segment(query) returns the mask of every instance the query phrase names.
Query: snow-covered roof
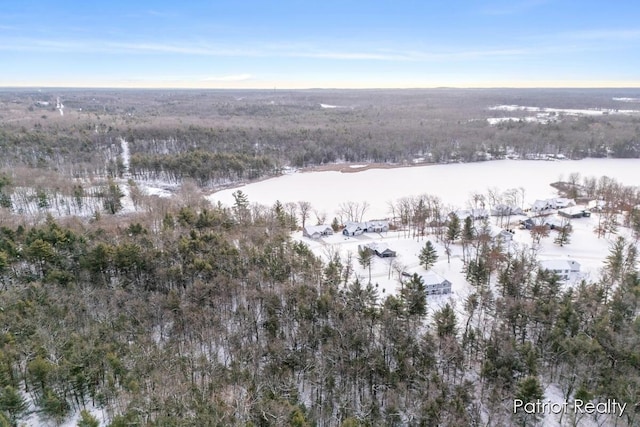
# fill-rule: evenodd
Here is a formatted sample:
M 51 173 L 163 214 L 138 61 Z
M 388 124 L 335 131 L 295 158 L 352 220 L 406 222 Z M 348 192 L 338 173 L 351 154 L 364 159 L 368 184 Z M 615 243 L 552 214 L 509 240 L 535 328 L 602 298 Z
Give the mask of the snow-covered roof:
M 366 247 L 372 250 L 377 251 L 382 253 L 386 250 L 391 250 L 391 249 L 388 244 L 376 242 L 372 242 L 362 245 L 362 246 Z
M 333 230 L 331 226 L 326 224 L 324 225 L 305 225 L 304 230 L 307 234 L 312 235 L 317 232 L 323 234 L 321 233 L 333 234 Z
M 577 261 L 573 260 L 554 259 L 552 260 L 541 260 L 540 263 L 542 269 L 549 270 L 568 270 L 576 272 L 580 270 L 580 265 Z
M 556 199 L 552 199 L 552 200 L 556 207 L 564 207 L 573 206 L 575 205 L 575 201 L 573 199 L 565 198 L 554 198 Z
M 576 215 L 581 214 L 585 211 L 585 207 L 576 206 L 572 206 L 570 207 L 564 208 L 559 210 L 558 213 L 563 213 L 567 215 Z
M 505 215 L 517 215 L 523 213 L 522 209 L 516 206 L 509 205 L 505 204 L 498 204 L 493 207 L 491 211 L 492 215 L 496 216 Z
M 485 209 L 479 208 L 472 209 L 460 209 L 453 212 L 461 221 L 469 217 L 473 219 L 485 218 L 489 216 L 489 212 Z
M 542 200 L 538 199 L 531 205 L 531 209 L 536 210 L 544 210 L 549 208 L 550 207 L 549 202 L 548 200 Z
M 428 271 L 428 272 L 421 274 L 421 276 L 425 285 L 435 285 L 440 284 L 444 282 L 448 282 L 449 281 L 436 273 L 432 271 Z

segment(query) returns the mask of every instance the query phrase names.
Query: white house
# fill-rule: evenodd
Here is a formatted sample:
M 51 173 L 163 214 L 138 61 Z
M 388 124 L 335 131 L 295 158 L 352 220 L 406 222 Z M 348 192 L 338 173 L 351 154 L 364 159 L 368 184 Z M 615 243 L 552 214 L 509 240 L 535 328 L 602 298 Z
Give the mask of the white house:
M 426 294 L 429 295 L 438 295 L 447 294 L 451 293 L 451 282 L 439 275 L 431 271 L 429 271 L 421 275 L 425 286 Z
M 551 210 L 554 209 L 554 205 L 548 200 L 544 199 L 546 200 L 537 199 L 531 206 L 530 210 L 535 213 L 541 214 L 543 213 L 547 213 Z
M 361 223 L 347 223 L 345 227 L 342 232 L 343 235 L 348 236 L 356 236 L 361 234 L 364 233 L 364 228 L 363 228 Z
M 531 206 L 531 211 L 535 212 L 540 214 L 547 213 L 551 210 L 568 208 L 568 207 L 577 205 L 573 199 L 563 198 L 552 198 L 543 200 L 537 199 Z
M 481 208 L 475 209 L 462 209 L 451 212 L 454 214 L 463 222 L 467 217 L 471 217 L 473 220 L 486 219 L 489 217 L 489 211 Z
M 569 260 L 556 259 L 554 260 L 546 260 L 540 261 L 541 269 L 550 271 L 554 273 L 559 276 L 561 280 L 569 280 L 570 276 L 580 273 L 580 265 L 577 261 Z
M 552 204 L 554 209 L 562 209 L 577 205 L 573 199 L 565 198 L 553 198 L 555 199 L 550 199 L 550 203 Z
M 491 216 L 504 216 L 519 215 L 523 215 L 524 213 L 522 209 L 518 207 L 504 204 L 499 204 L 494 206 L 491 210 Z
M 389 222 L 385 220 L 372 220 L 364 223 L 364 225 L 363 229 L 367 232 L 385 232 L 389 231 Z
M 361 234 L 365 232 L 387 232 L 389 229 L 389 222 L 385 220 L 370 220 L 372 221 L 360 222 L 347 222 L 343 230 L 343 234 L 349 236 L 356 236 Z
M 492 241 L 497 243 L 499 241 L 502 243 L 507 243 L 513 241 L 513 232 L 497 227 L 491 226 L 488 231 L 491 237 Z
M 316 239 L 333 234 L 333 228 L 329 225 L 306 225 L 303 229 L 303 236 L 310 238 Z

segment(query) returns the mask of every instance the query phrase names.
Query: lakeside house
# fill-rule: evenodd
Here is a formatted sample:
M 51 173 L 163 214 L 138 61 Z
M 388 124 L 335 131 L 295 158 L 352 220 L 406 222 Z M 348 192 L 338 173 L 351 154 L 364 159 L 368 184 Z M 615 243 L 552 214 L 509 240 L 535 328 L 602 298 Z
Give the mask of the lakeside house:
M 514 231 L 512 230 L 502 229 L 498 227 L 492 226 L 488 229 L 492 242 L 496 243 L 500 242 L 504 244 L 512 241 L 513 239 Z
M 446 279 L 436 273 L 432 271 L 429 271 L 421 275 L 420 275 L 424 283 L 427 296 L 428 295 L 442 295 L 451 293 L 451 289 L 452 283 Z
M 318 239 L 333 234 L 333 228 L 329 225 L 324 224 L 322 225 L 306 225 L 303 229 L 303 236 L 314 239 Z
M 580 272 L 580 265 L 577 261 L 571 260 L 553 259 L 555 260 L 546 260 L 540 261 L 540 265 L 542 270 L 550 271 L 554 273 L 562 280 L 567 281 L 571 276 Z
M 503 204 L 498 204 L 491 209 L 491 216 L 505 216 L 520 215 L 524 215 L 524 211 L 521 208 L 514 206 Z
M 346 222 L 344 230 L 343 228 L 342 234 L 346 236 L 356 236 L 366 232 L 373 232 L 380 233 L 389 231 L 389 221 L 385 220 L 370 220 L 372 221 L 360 222 Z
M 442 295 L 451 293 L 452 283 L 446 279 L 434 272 L 430 270 L 425 273 L 416 273 L 421 279 L 425 287 L 425 291 L 426 295 Z M 409 278 L 413 277 L 413 274 L 405 271 L 406 272 L 402 272 L 402 276 Z
M 473 209 L 460 209 L 451 213 L 456 215 L 460 221 L 464 221 L 467 217 L 471 217 L 472 220 L 489 219 L 489 211 L 483 208 L 475 208 Z
M 590 211 L 584 208 L 576 206 L 572 206 L 567 208 L 558 210 L 558 215 L 570 219 L 574 219 L 592 216 Z
M 382 258 L 396 257 L 397 255 L 396 251 L 392 250 L 386 243 L 370 242 L 372 243 L 363 244 L 358 246 L 360 250 L 367 250 Z
M 536 214 L 540 215 L 549 214 L 552 210 L 563 209 L 577 205 L 573 199 L 563 198 L 552 198 L 550 199 L 538 199 L 531 205 L 530 210 Z

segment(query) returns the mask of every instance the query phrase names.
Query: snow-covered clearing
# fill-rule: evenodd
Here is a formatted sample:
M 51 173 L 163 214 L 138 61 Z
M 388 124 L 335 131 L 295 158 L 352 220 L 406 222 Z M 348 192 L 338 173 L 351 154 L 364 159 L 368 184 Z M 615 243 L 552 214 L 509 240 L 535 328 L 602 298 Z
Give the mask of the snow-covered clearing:
M 64 116 L 64 106 L 60 100 L 59 96 L 56 101 L 56 108 L 59 112 L 61 116 Z
M 125 171 L 125 176 L 128 176 L 129 173 L 130 157 L 129 143 L 123 138 L 120 139 L 121 144 L 122 156 L 122 161 Z
M 496 105 L 498 106 L 489 107 L 489 110 L 496 111 L 514 111 L 539 112 L 561 114 L 576 116 L 584 115 L 589 116 L 598 116 L 612 114 L 640 114 L 640 110 L 630 110 L 608 109 L 599 108 L 585 109 L 569 109 L 557 108 L 537 107 L 513 105 Z
M 399 271 L 416 272 L 423 275 L 427 271 L 419 265 L 418 253 L 429 239 L 436 248 L 439 257 L 432 271 L 452 282 L 452 294 L 440 296 L 429 296 L 429 302 L 432 309 L 436 309 L 446 302 L 452 302 L 461 309 L 460 303 L 475 290 L 466 280 L 462 258 L 462 246 L 454 243 L 451 247 L 452 256 L 448 262 L 444 247 L 436 241 L 436 236 L 428 236 L 417 238 L 405 237 L 406 233 L 399 230 L 383 233 L 366 233 L 353 237 L 336 234 L 320 239 L 313 239 L 302 237 L 302 232 L 295 232 L 292 238 L 305 242 L 315 254 L 326 262 L 335 253 L 339 253 L 344 263 L 351 256 L 355 273 L 365 284 L 369 279 L 369 269 L 358 265 L 358 245 L 374 242 L 384 243 L 397 253 L 396 258 L 381 258 L 374 255 L 371 267 L 371 282 L 378 285 L 381 298 L 389 294 L 396 294 L 400 291 Z M 595 280 L 599 278 L 604 259 L 613 241 L 619 235 L 630 238 L 629 230 L 621 226 L 618 234 L 608 238 L 598 238 L 594 231 L 598 221 L 597 214 L 591 217 L 571 220 L 573 230 L 570 243 L 562 247 L 554 243 L 556 232 L 551 230 L 549 237 L 542 239 L 540 245 L 536 245 L 535 252 L 539 260 L 574 260 L 580 264 L 580 273 L 572 275 L 563 285 L 571 286 L 583 280 Z M 517 223 L 525 216 L 513 216 L 510 227 L 515 231 L 512 241 L 505 249 L 512 253 L 524 250 L 529 251 L 533 249 L 530 231 L 518 228 Z M 491 218 L 490 223 L 495 224 L 495 218 Z
M 349 108 L 351 107 L 337 105 L 327 104 L 321 103 L 320 106 L 321 108 L 326 109 L 342 109 Z
M 124 138 L 120 138 L 121 148 L 122 153 L 121 158 L 122 164 L 124 168 L 123 179 L 118 182 L 123 195 L 121 200 L 122 206 L 122 213 L 127 213 L 135 211 L 135 206 L 131 194 L 131 190 L 129 182 L 130 175 L 129 170 L 130 158 L 130 154 L 128 142 Z
M 491 118 L 487 118 L 487 122 L 491 125 L 495 125 L 506 122 L 517 122 L 540 123 L 545 124 L 550 122 L 552 120 L 549 114 L 542 113 L 532 117 L 507 117 Z
M 622 102 L 636 103 L 640 103 L 640 98 L 626 97 L 615 97 L 611 100 Z
M 493 125 L 508 122 L 519 122 L 538 123 L 545 124 L 557 121 L 563 116 L 600 116 L 612 114 L 631 115 L 636 115 L 640 114 L 640 110 L 602 109 L 604 108 L 576 109 L 550 108 L 514 105 L 497 105 L 487 108 L 491 111 L 521 112 L 534 113 L 536 115 L 520 117 L 501 117 L 487 118 L 488 124 Z M 632 98 L 613 98 L 613 100 L 627 102 L 637 102 Z

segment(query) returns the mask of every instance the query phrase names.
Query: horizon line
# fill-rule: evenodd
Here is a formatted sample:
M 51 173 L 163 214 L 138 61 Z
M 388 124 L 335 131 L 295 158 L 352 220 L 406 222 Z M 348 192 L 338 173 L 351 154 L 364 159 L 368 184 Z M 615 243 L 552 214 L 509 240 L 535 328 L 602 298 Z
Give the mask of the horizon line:
M 426 86 L 386 86 L 354 87 L 341 86 L 277 87 L 224 87 L 190 86 L 145 86 L 109 85 L 81 85 L 77 86 L 55 85 L 0 85 L 0 90 L 9 90 L 13 89 L 22 90 L 45 89 L 90 89 L 127 90 L 217 90 L 268 91 L 279 91 L 286 90 L 290 91 L 317 90 L 415 90 L 438 89 L 471 89 L 475 90 L 480 89 L 583 89 L 640 89 L 640 83 L 636 83 L 629 85 L 611 85 L 607 84 L 599 85 L 523 85 L 448 85 Z

